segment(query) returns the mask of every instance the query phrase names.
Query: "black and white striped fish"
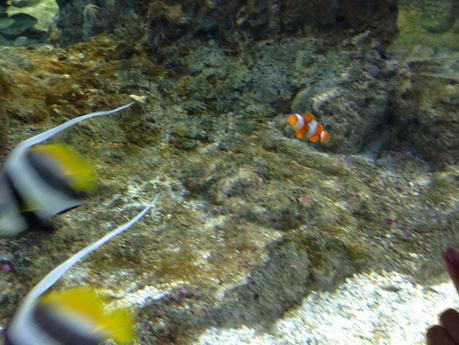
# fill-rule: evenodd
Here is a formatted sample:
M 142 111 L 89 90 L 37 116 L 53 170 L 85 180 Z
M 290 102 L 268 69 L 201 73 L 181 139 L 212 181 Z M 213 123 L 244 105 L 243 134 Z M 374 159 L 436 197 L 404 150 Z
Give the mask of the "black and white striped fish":
M 56 155 L 56 146 L 49 145 L 46 149 L 39 149 L 40 144 L 58 133 L 83 121 L 94 117 L 114 114 L 129 107 L 134 103 L 130 103 L 112 110 L 95 112 L 72 119 L 56 127 L 37 135 L 22 142 L 11 152 L 7 158 L 0 176 L 0 236 L 13 236 L 27 229 L 49 229 L 51 225 L 47 221 L 54 216 L 81 204 L 83 192 L 79 186 L 74 184 L 65 172 L 71 152 L 60 152 Z M 62 147 L 58 147 L 59 151 L 66 150 Z
M 110 313 L 105 312 L 106 303 L 87 287 L 78 287 L 62 292 L 53 292 L 45 294 L 68 270 L 85 257 L 128 229 L 138 221 L 152 208 L 156 206 L 157 196 L 153 201 L 132 219 L 109 233 L 97 241 L 87 246 L 58 266 L 48 274 L 29 292 L 9 323 L 3 335 L 3 345 L 97 345 L 108 339 L 112 339 L 118 344 L 128 344 L 132 342 L 134 337 L 134 319 L 129 310 L 121 310 Z

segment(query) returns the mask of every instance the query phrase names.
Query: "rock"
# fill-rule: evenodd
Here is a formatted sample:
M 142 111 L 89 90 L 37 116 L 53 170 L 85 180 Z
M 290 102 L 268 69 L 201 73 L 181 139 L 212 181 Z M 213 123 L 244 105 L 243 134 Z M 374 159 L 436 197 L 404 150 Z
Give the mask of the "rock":
M 2 70 L 12 91 L 0 100 L 10 118 L 9 131 L 11 142 L 18 142 L 75 116 L 127 103 L 131 94 L 143 102 L 114 117 L 92 119 L 57 136 L 56 142 L 67 142 L 96 162 L 102 183 L 84 206 L 57 217 L 55 234 L 25 233 L 22 238 L 0 239 L 1 256 L 11 257 L 14 266 L 0 299 L 12 305 L 0 309 L 1 328 L 28 289 L 61 261 L 127 219 L 159 193 L 160 204 L 133 229 L 82 262 L 60 282 L 62 289 L 80 284 L 95 285 L 117 305 L 129 306 L 137 311 L 139 344 L 192 344 L 203 330 L 213 326 L 261 329 L 265 336 L 305 298 L 309 301 L 300 315 L 321 324 L 320 318 L 338 314 L 346 320 L 350 308 L 359 318 L 348 332 L 385 339 L 390 335 L 375 330 L 388 301 L 396 301 L 408 278 L 430 287 L 435 279 L 447 279 L 440 272 L 442 249 L 457 242 L 459 180 L 456 168 L 433 173 L 419 160 L 404 152 L 384 152 L 386 159 L 372 160 L 355 152 L 385 150 L 389 143 L 406 150 L 412 122 L 401 126 L 403 100 L 410 116 L 420 81 L 435 79 L 436 107 L 455 110 L 455 68 L 442 66 L 440 56 L 408 57 L 399 74 L 398 62 L 387 58 L 383 45 L 366 32 L 341 40 L 342 34 L 353 28 L 341 17 L 334 16 L 348 6 L 354 10 L 357 2 L 323 1 L 329 7 L 320 9 L 319 2 L 286 1 L 286 17 L 278 16 L 279 2 L 269 1 L 172 1 L 151 3 L 158 12 L 147 29 L 164 37 L 149 37 L 150 51 L 133 35 L 127 44 L 112 36 L 101 35 L 63 49 L 48 45 L 25 48 L 1 48 Z M 148 3 L 124 2 L 128 22 L 115 24 L 122 3 L 60 1 L 61 11 L 76 21 L 63 30 L 66 39 L 92 35 L 112 27 L 121 35 L 131 31 L 128 21 L 148 12 Z M 330 146 L 321 146 L 297 140 L 285 120 L 290 111 L 314 111 L 332 132 Z M 375 273 L 345 287 L 346 294 L 329 304 L 316 302 L 322 291 L 341 292 L 340 282 L 356 273 L 396 271 L 405 274 L 401 280 L 385 278 L 382 285 L 392 287 L 375 291 L 382 277 Z M 314 27 L 321 32 L 336 29 L 336 40 L 298 36 Z M 381 294 L 392 294 L 375 310 L 370 306 Z M 306 18 L 294 14 L 304 6 L 314 14 Z M 319 339 L 332 333 L 314 327 Z M 84 17 L 78 6 L 92 5 L 101 9 L 89 7 Z M 366 27 L 355 12 L 355 26 Z M 384 321 L 399 320 L 390 311 Z M 244 40 L 244 49 L 236 49 L 237 39 Z M 283 342 L 293 339 L 279 329 Z M 332 306 L 331 313 L 320 313 L 325 305 Z M 306 321 L 293 331 L 308 330 Z M 106 12 L 109 5 L 114 12 L 110 19 Z M 376 323 L 360 323 L 373 317 Z M 383 145 L 369 145 L 381 139 Z M 427 91 L 417 92 L 427 99 Z
M 0 157 L 4 155 L 6 152 L 8 144 L 9 130 L 9 116 L 7 111 L 7 107 L 5 106 L 5 102 L 12 94 L 11 87 L 12 89 L 11 82 L 3 73 L 0 68 L 0 125 L 1 123 L 0 130 Z
M 13 38 L 25 33 L 30 30 L 34 28 L 38 21 L 33 16 L 22 13 L 17 13 L 8 18 L 14 21 L 14 22 L 0 30 L 1 34 L 9 38 Z
M 457 19 L 456 19 L 451 29 L 452 32 L 458 34 L 459 34 L 459 18 Z
M 453 0 L 426 0 L 420 8 L 422 12 L 422 24 L 423 28 L 433 33 L 441 33 L 450 30 L 453 25 L 455 21 L 459 16 L 459 5 L 457 1 Z
M 258 326 L 250 327 L 243 326 L 232 328 L 209 327 L 194 344 L 199 345 L 276 345 L 299 344 L 341 345 L 347 344 L 374 345 L 383 337 L 384 344 L 400 344 L 401 340 L 409 338 L 409 343 L 419 345 L 425 344 L 425 330 L 438 321 L 437 314 L 458 302 L 457 294 L 452 284 L 444 283 L 434 285 L 427 288 L 412 282 L 410 275 L 403 275 L 397 272 L 372 272 L 359 274 L 349 278 L 335 290 L 331 292 L 315 292 L 304 298 L 300 306 L 291 309 L 278 320 L 272 323 L 268 330 L 260 331 Z M 413 315 L 413 304 L 420 311 Z
M 37 4 L 41 1 L 44 1 L 42 0 L 11 0 L 10 2 L 10 6 L 17 8 L 24 8 L 36 5 Z
M 448 164 L 457 164 L 459 155 L 459 121 L 456 110 L 459 106 L 459 66 L 457 62 L 459 57 L 458 53 L 451 53 L 447 56 L 424 56 L 416 57 L 415 51 L 403 68 L 400 86 L 396 94 L 394 116 L 397 122 L 398 136 L 401 147 L 408 147 L 412 148 L 437 168 L 441 168 Z
M 379 52 L 375 49 L 363 54 L 343 50 L 337 55 L 330 53 L 308 65 L 304 72 L 305 78 L 303 87 L 299 89 L 294 97 L 290 107 L 292 112 L 301 113 L 312 112 L 318 116 L 318 120 L 324 123 L 333 138 L 327 147 L 335 152 L 348 153 L 362 152 L 374 139 L 379 138 L 378 128 L 388 120 L 390 101 L 392 90 L 392 67 L 388 61 L 382 58 Z
M 58 9 L 56 2 L 53 0 L 21 0 L 17 1 L 17 5 L 12 4 L 8 9 L 8 13 L 11 17 L 17 14 L 25 14 L 31 16 L 37 20 L 37 21 L 33 29 L 37 31 L 32 38 L 36 38 L 37 35 L 39 38 L 43 38 L 54 24 L 57 15 Z
M 8 147 L 9 125 L 9 120 L 8 115 L 4 106 L 0 104 L 0 122 L 2 125 L 0 128 L 0 157 L 4 157 L 2 156 L 6 153 L 7 145 Z
M 270 259 L 262 266 L 251 272 L 246 283 L 228 291 L 225 295 L 223 304 L 216 307 L 210 314 L 210 323 L 219 327 L 233 327 L 263 325 L 268 326 L 292 306 L 297 304 L 311 287 L 329 290 L 344 278 L 352 273 L 352 267 L 343 244 L 331 238 L 323 238 L 319 239 L 303 234 L 298 234 L 289 237 L 270 247 Z M 320 269 L 311 267 L 311 261 L 322 261 Z M 305 249 L 314 248 L 313 252 Z
M 1 17 L 6 14 L 6 10 L 8 6 L 8 1 L 6 0 L 0 0 L 0 17 Z
M 318 27 L 323 28 L 329 28 L 336 24 L 336 14 L 338 11 L 340 1 L 334 0 L 327 0 L 325 1 L 317 0 L 305 2 L 300 0 L 288 0 L 284 2 L 284 8 L 282 17 L 282 23 L 286 30 L 295 31 L 301 27 L 306 25 L 313 30 Z
M 295 0 L 276 1 L 272 0 L 251 1 L 247 2 L 201 1 L 196 0 L 190 1 L 178 0 L 172 1 L 156 0 L 148 3 L 142 0 L 126 3 L 107 2 L 103 4 L 91 3 L 87 4 L 80 0 L 58 0 L 60 11 L 58 25 L 62 32 L 62 40 L 67 43 L 85 38 L 103 31 L 121 34 L 139 30 L 132 23 L 145 22 L 147 29 L 147 46 L 155 52 L 183 36 L 205 37 L 238 45 L 242 42 L 269 38 L 276 35 L 283 35 L 295 32 L 327 31 L 333 29 L 343 32 L 351 29 L 355 32 L 371 31 L 373 35 L 388 42 L 397 32 L 396 24 L 397 4 L 395 0 L 381 1 L 374 0 L 356 3 L 348 0 L 316 0 L 307 2 Z M 97 20 L 93 20 L 83 14 L 87 12 L 88 6 L 98 6 L 101 10 L 97 12 Z M 92 30 L 87 30 L 89 24 Z
M 459 3 L 454 0 L 432 0 L 418 1 L 400 0 L 398 24 L 400 32 L 396 40 L 398 46 L 404 48 L 416 45 L 422 45 L 426 48 L 434 47 L 432 48 L 443 50 L 447 49 L 458 50 L 459 48 L 458 26 L 459 22 Z
M 1 19 L 0 17 L 0 32 L 15 23 L 15 20 L 11 18 L 6 17 L 2 17 Z

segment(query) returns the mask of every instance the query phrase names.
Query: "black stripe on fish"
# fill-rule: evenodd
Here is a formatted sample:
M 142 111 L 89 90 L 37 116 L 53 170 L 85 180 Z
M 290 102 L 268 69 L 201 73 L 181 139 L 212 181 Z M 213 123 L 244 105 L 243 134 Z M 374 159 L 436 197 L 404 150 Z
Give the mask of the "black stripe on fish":
M 66 195 L 71 198 L 78 199 L 83 197 L 83 193 L 79 192 L 70 186 L 68 182 L 65 178 L 61 176 L 57 166 L 53 161 L 40 152 L 28 151 L 25 157 L 42 181 L 46 183 L 51 189 L 57 191 Z
M 28 230 L 47 232 L 51 232 L 55 230 L 51 223 L 43 219 L 36 213 L 32 211 L 23 211 L 26 207 L 25 201 L 22 197 L 19 192 L 15 187 L 9 174 L 3 173 L 3 177 L 13 196 L 19 211 L 18 217 L 22 217 L 26 221 Z
M 52 308 L 41 305 L 38 305 L 35 310 L 33 317 L 37 325 L 48 335 L 54 339 L 60 344 L 71 345 L 97 345 L 101 343 L 103 339 L 93 334 L 89 334 L 83 335 L 72 329 L 71 324 L 68 320 L 63 321 L 57 314 L 53 312 Z M 69 316 L 70 321 L 71 316 Z
M 58 316 L 52 312 L 51 308 L 45 306 L 39 305 L 35 307 L 32 321 L 43 334 L 54 340 L 57 344 L 66 345 L 99 345 L 104 340 L 94 335 L 82 335 L 71 329 L 71 326 L 68 321 L 64 323 Z M 4 333 L 3 345 L 24 345 L 13 338 L 10 333 L 8 325 Z M 27 330 L 23 331 L 27 333 Z
M 3 343 L 3 345 L 20 345 L 15 343 L 10 339 L 8 330 L 7 328 L 4 334 Z

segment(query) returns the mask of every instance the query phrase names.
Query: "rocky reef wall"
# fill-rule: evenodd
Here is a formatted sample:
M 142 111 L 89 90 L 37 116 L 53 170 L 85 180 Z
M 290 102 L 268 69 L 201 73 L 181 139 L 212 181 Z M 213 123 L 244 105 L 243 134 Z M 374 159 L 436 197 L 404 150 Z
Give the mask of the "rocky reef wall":
M 180 37 L 206 36 L 234 43 L 250 39 L 265 38 L 296 32 L 341 32 L 349 30 L 354 33 L 368 30 L 385 41 L 393 38 L 397 31 L 396 21 L 397 15 L 397 0 L 371 1 L 332 0 L 320 1 L 316 0 L 312 1 L 286 0 L 281 1 L 269 0 L 236 1 L 210 0 L 206 1 L 198 0 L 159 0 L 149 1 L 141 0 L 131 1 L 97 0 L 86 1 L 80 0 L 57 0 L 60 10 L 58 25 L 61 31 L 63 44 L 84 39 L 94 34 L 105 32 L 134 35 L 146 34 L 148 46 L 157 49 Z
M 459 66 L 458 62 L 459 38 L 459 2 L 452 0 L 432 0 L 414 1 L 400 0 L 398 24 L 400 32 L 389 53 L 398 61 L 398 78 L 396 91 L 392 100 L 393 105 L 392 116 L 397 137 L 392 143 L 391 148 L 398 150 L 411 150 L 425 159 L 436 169 L 442 169 L 451 164 L 457 164 L 459 155 L 459 138 L 456 134 L 459 130 L 459 119 L 457 111 L 459 103 Z

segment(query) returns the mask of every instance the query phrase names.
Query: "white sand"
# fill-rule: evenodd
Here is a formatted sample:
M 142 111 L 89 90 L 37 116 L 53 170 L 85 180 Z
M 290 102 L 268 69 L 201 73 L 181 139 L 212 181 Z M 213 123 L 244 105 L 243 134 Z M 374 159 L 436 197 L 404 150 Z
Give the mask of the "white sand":
M 327 344 L 333 345 L 348 344 L 364 345 L 371 344 L 391 345 L 408 344 L 424 344 L 425 329 L 436 322 L 438 314 L 445 309 L 459 306 L 459 299 L 453 286 L 449 282 L 428 288 L 410 283 L 409 278 L 397 273 L 387 273 L 383 275 L 371 273 L 354 276 L 346 280 L 334 293 L 313 293 L 304 299 L 301 306 L 289 313 L 275 324 L 270 334 L 258 333 L 254 330 L 245 327 L 237 329 L 209 329 L 199 338 L 198 345 L 236 345 L 240 344 L 267 345 L 306 344 L 310 345 Z

